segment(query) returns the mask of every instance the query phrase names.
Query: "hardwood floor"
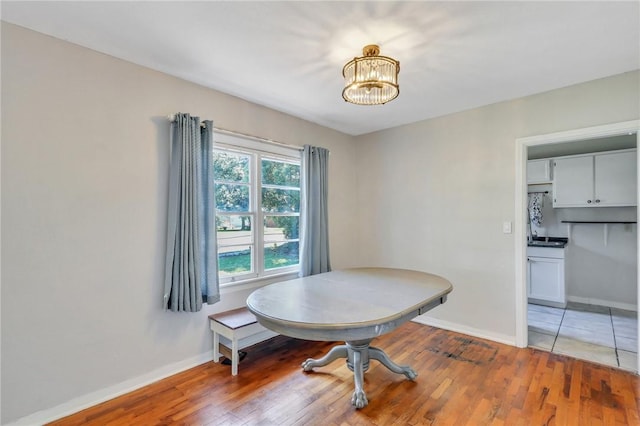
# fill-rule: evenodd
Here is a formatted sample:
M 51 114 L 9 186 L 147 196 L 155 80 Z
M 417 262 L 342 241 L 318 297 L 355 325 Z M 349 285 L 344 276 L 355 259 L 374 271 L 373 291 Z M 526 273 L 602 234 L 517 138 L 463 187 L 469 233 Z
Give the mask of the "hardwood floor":
M 333 343 L 300 341 L 281 336 L 247 349 L 248 355 L 240 365 L 238 377 L 231 377 L 230 366 L 210 362 L 52 423 L 58 425 L 358 425 L 640 425 L 640 378 L 627 372 L 532 349 L 521 349 L 409 322 L 390 334 L 374 340 L 374 345 L 383 348 L 398 364 L 410 364 L 419 374 L 414 382 L 391 372 L 374 360 L 365 376 L 365 389 L 370 405 L 357 411 L 350 403 L 354 377 L 341 359 L 312 373 L 303 373 L 299 364 L 309 357 L 319 357 L 328 351 Z

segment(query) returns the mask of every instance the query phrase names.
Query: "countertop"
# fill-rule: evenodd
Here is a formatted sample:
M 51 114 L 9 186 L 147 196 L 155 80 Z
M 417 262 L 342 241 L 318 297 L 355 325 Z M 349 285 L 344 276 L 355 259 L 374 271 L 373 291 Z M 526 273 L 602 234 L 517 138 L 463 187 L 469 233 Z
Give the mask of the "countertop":
M 528 247 L 539 247 L 560 248 L 564 248 L 568 243 L 568 238 L 562 237 L 534 237 L 532 241 L 528 241 Z

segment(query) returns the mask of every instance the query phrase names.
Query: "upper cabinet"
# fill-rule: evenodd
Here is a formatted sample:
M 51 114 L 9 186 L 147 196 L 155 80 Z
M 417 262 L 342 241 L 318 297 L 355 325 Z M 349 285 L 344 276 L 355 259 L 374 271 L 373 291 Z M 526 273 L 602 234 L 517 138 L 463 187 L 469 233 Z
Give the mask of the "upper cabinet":
M 594 157 L 595 163 L 595 203 L 605 205 L 629 205 L 633 206 L 637 205 L 637 159 L 636 150 L 620 153 L 613 153 L 598 155 Z
M 592 204 L 594 192 L 594 155 L 587 156 L 559 158 L 554 159 L 553 207 L 580 207 Z
M 553 207 L 596 207 L 619 206 L 637 206 L 637 168 L 636 149 L 592 154 L 562 157 L 554 159 L 553 199 Z
M 542 159 L 540 160 L 529 160 L 527 166 L 527 184 L 547 183 L 551 182 L 551 159 Z

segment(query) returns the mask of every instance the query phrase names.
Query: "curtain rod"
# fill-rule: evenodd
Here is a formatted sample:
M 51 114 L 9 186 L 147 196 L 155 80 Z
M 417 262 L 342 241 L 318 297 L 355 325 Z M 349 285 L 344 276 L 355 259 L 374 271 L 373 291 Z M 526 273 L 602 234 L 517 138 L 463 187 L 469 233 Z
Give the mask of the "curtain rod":
M 304 148 L 299 146 L 276 141 L 269 139 L 235 131 L 217 127 L 213 126 L 213 130 L 217 132 L 229 135 L 242 137 L 269 144 L 273 145 L 297 150 L 302 151 Z M 169 114 L 168 118 L 172 123 L 175 119 L 175 114 Z M 201 126 L 204 126 L 204 123 L 201 123 Z

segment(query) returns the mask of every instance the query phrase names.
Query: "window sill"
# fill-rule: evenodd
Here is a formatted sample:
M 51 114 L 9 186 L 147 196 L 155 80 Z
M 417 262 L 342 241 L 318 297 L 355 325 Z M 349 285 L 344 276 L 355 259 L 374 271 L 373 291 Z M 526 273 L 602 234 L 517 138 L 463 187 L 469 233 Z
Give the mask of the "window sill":
M 259 288 L 272 283 L 294 279 L 299 277 L 299 271 L 293 271 L 261 277 L 253 278 L 240 281 L 226 283 L 220 285 L 220 293 L 221 295 L 233 293 L 245 290 L 249 290 Z

